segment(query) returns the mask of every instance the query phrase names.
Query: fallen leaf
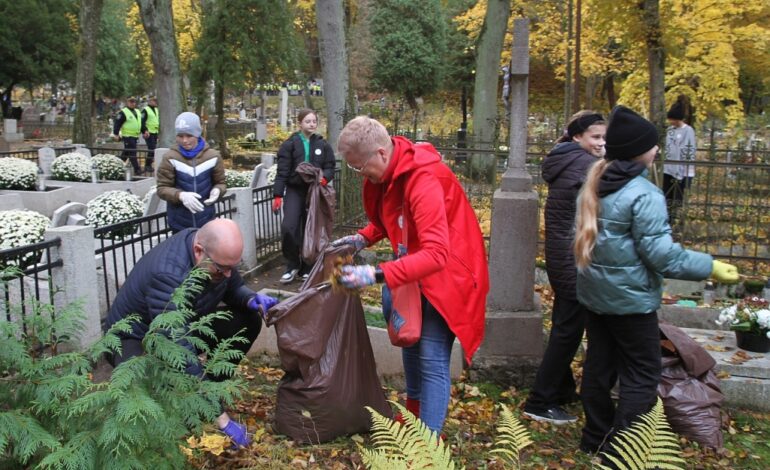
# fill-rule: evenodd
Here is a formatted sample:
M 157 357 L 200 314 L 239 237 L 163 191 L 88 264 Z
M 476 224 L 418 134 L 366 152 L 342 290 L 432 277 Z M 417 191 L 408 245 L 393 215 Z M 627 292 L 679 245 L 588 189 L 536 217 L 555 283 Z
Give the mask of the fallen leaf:
M 215 455 L 220 455 L 228 444 L 230 439 L 225 436 L 220 434 L 212 434 L 204 433 L 200 440 L 199 448 L 203 450 L 211 453 Z
M 729 351 L 733 349 L 732 347 L 718 345 L 706 344 L 703 348 L 710 351 L 721 352 L 725 352 Z

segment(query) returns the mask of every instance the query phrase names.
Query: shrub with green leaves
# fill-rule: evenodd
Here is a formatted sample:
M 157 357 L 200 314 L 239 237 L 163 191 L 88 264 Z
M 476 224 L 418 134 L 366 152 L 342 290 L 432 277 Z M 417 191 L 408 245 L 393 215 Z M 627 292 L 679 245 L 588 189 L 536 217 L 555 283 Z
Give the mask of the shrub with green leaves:
M 123 180 L 125 177 L 125 166 L 123 161 L 115 155 L 107 154 L 97 154 L 92 157 L 92 164 L 99 170 L 99 179 L 110 180 Z
M 228 188 L 245 187 L 249 187 L 252 179 L 253 171 L 241 171 L 226 169 L 225 171 L 226 185 Z
M 91 181 L 91 159 L 84 155 L 76 152 L 63 154 L 55 158 L 51 167 L 51 174 L 54 180 L 68 181 L 87 182 Z
M 107 382 L 95 383 L 91 377 L 95 363 L 103 354 L 116 352 L 121 344 L 118 334 L 130 332 L 134 317 L 118 322 L 98 342 L 83 351 L 63 352 L 77 347 L 72 343 L 83 329 L 83 311 L 77 304 L 55 312 L 50 305 L 37 304 L 36 311 L 27 317 L 27 327 L 24 331 L 19 325 L 0 319 L 0 438 L 0 468 L 83 469 L 178 469 L 188 466 L 183 450 L 185 435 L 198 434 L 221 413 L 221 405 L 230 406 L 244 391 L 244 382 L 234 375 L 237 369 L 227 359 L 243 355 L 231 346 L 244 339 L 236 337 L 219 343 L 213 351 L 201 338 L 213 335 L 211 324 L 214 320 L 229 318 L 229 313 L 219 312 L 199 318 L 190 306 L 190 299 L 201 291 L 202 281 L 208 274 L 197 269 L 174 294 L 170 305 L 178 305 L 177 310 L 165 312 L 154 319 L 143 342 L 145 354 L 120 364 Z M 187 361 L 198 360 L 194 353 L 180 344 L 184 341 L 192 344 L 208 357 L 203 370 L 208 374 L 227 374 L 233 378 L 220 382 L 211 382 L 185 373 Z
M 0 189 L 31 190 L 35 190 L 37 185 L 38 169 L 37 165 L 31 161 L 14 157 L 5 157 L 0 159 Z

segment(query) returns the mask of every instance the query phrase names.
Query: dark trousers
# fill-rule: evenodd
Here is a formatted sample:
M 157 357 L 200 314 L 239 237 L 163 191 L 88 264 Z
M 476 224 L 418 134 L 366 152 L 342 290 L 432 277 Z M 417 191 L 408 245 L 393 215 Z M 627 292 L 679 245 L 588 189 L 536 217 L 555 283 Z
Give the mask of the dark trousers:
M 307 211 L 306 200 L 307 192 L 303 190 L 287 186 L 283 200 L 283 220 L 281 225 L 282 235 L 282 252 L 287 264 L 287 270 L 302 269 L 301 249 L 304 236 L 305 224 L 307 217 Z
M 139 165 L 137 156 L 136 151 L 138 139 L 137 137 L 121 137 L 124 145 L 124 150 L 121 157 L 124 162 L 128 159 L 130 161 L 134 171 L 134 174 L 138 174 L 141 170 Z
M 587 309 L 576 300 L 562 297 L 557 294 L 554 300 L 552 318 L 552 326 L 547 347 L 538 370 L 534 386 L 527 400 L 525 408 L 529 412 L 542 413 L 555 406 L 564 404 L 574 401 L 576 397 L 576 385 L 571 368 L 571 363 L 583 337 L 587 314 Z
M 148 151 L 145 161 L 144 166 L 145 172 L 153 172 L 154 154 L 155 149 L 157 148 L 158 134 L 154 134 L 150 133 L 147 139 L 145 139 Z
M 231 347 L 246 354 L 262 329 L 262 321 L 260 315 L 246 308 L 240 309 L 224 307 L 220 309 L 224 311 L 228 310 L 233 314 L 230 320 L 218 319 L 212 322 L 211 327 L 215 333 L 216 339 L 205 336 L 201 337 L 213 352 L 220 341 L 238 335 L 247 339 L 246 343 L 235 343 Z M 132 358 L 144 354 L 141 340 L 130 338 L 121 338 L 122 353 L 107 358 L 114 367 Z M 207 379 L 218 382 L 231 378 L 226 375 L 206 375 Z M 232 364 L 237 364 L 241 360 L 231 360 Z
M 628 427 L 641 415 L 649 411 L 656 401 L 657 389 L 661 374 L 660 336 L 657 313 L 621 315 L 599 315 L 588 311 L 587 326 L 588 346 L 583 371 L 581 396 L 586 418 L 586 424 L 582 431 L 581 448 L 594 452 L 611 438 L 611 434 Z M 619 379 L 619 400 L 616 408 L 609 393 L 617 378 Z
M 673 224 L 673 222 L 678 216 L 679 211 L 683 204 L 685 191 L 690 187 L 692 181 L 692 177 L 684 177 L 681 181 L 671 175 L 664 173 L 663 184 L 663 190 L 666 200 L 670 223 Z

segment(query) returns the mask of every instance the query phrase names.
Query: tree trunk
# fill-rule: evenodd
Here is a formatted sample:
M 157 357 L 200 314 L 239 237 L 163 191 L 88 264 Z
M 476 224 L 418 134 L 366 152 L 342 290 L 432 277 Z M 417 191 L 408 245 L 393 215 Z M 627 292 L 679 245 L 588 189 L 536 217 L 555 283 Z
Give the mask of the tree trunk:
M 659 0 L 643 0 L 643 20 L 645 28 L 645 41 L 647 48 L 647 57 L 649 77 L 649 118 L 658 128 L 661 139 L 665 139 L 665 97 L 664 93 L 665 81 L 665 53 L 662 41 L 662 34 L 660 21 Z
M 174 123 L 177 115 L 183 110 L 182 93 L 182 80 L 177 45 L 174 30 L 171 0 L 136 0 L 139 7 L 143 25 L 150 44 L 154 75 L 154 86 L 157 97 L 160 122 L 159 138 L 158 147 L 171 147 L 175 140 Z
M 230 158 L 229 149 L 227 145 L 225 130 L 224 126 L 225 122 L 224 117 L 224 105 L 225 93 L 224 86 L 220 80 L 215 83 L 215 111 L 217 118 L 215 129 L 216 140 L 219 142 L 219 149 L 220 153 L 223 158 Z
M 572 103 L 572 89 L 571 85 L 572 71 L 572 48 L 571 44 L 573 36 L 572 35 L 572 31 L 573 15 L 572 17 L 573 4 L 573 0 L 568 0 L 567 4 L 566 27 L 566 33 L 567 37 L 566 46 L 565 69 L 564 98 L 563 106 L 564 120 L 564 126 L 565 128 L 571 116 Z
M 510 0 L 489 0 L 483 26 L 478 41 L 473 106 L 473 132 L 478 146 L 487 149 L 493 149 L 493 143 L 496 137 L 498 98 L 498 77 L 500 70 L 500 60 L 503 43 L 511 8 Z M 494 181 L 495 173 L 495 158 L 493 154 L 472 155 L 471 163 L 473 174 L 490 182 Z
M 572 108 L 574 114 L 581 110 L 580 93 L 580 85 L 581 49 L 582 21 L 582 0 L 576 0 L 575 17 L 575 49 L 573 94 L 572 99 Z
M 76 76 L 76 110 L 73 131 L 73 142 L 81 143 L 91 147 L 94 143 L 92 124 L 94 75 L 97 51 L 97 43 L 103 0 L 81 0 L 79 16 L 79 32 L 78 57 Z
M 607 100 L 609 109 L 612 109 L 616 105 L 617 99 L 615 92 L 614 85 L 614 73 L 610 72 L 604 78 L 604 83 L 603 85 Z
M 345 16 L 342 0 L 316 0 L 316 16 L 320 57 L 323 81 L 323 90 L 326 106 L 328 125 L 328 143 L 336 150 L 338 137 L 346 120 L 350 108 L 347 103 L 349 88 L 348 61 L 344 27 L 345 23 Z

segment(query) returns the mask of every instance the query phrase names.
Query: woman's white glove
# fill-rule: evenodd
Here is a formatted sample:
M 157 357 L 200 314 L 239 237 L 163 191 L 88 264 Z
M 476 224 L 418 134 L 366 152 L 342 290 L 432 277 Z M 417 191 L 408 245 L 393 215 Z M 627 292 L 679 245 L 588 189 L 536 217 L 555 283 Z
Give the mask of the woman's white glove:
M 210 205 L 216 202 L 219 198 L 220 194 L 220 190 L 217 188 L 213 188 L 210 192 L 209 198 L 204 201 L 203 204 L 208 205 Z
M 182 203 L 190 212 L 194 214 L 203 211 L 204 207 L 202 203 L 198 200 L 202 197 L 198 194 L 193 192 L 182 192 L 179 194 L 179 198 Z

